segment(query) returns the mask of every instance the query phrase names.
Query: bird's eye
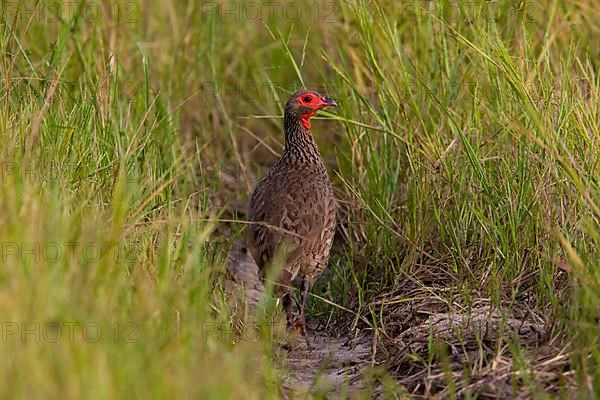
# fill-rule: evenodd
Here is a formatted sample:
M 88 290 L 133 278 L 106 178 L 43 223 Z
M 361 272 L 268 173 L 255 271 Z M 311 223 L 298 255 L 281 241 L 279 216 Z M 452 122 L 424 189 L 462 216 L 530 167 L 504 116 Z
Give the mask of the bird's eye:
M 309 103 L 312 101 L 312 97 L 311 96 L 307 96 L 303 98 L 304 102 Z

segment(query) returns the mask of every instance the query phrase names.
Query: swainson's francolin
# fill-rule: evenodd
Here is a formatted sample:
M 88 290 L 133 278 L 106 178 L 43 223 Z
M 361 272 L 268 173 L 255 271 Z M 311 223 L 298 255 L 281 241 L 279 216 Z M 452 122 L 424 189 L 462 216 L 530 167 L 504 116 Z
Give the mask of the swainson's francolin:
M 336 215 L 336 204 L 329 176 L 311 132 L 310 118 L 322 107 L 338 105 L 334 100 L 314 91 L 302 91 L 294 94 L 285 105 L 284 117 L 285 149 L 280 158 L 256 186 L 250 203 L 249 218 L 251 222 L 249 233 L 249 248 L 261 272 L 261 277 L 268 276 L 271 267 L 282 267 L 274 278 L 277 284 L 274 292 L 281 298 L 289 320 L 291 301 L 289 290 L 294 279 L 301 278 L 301 302 L 299 316 L 292 324 L 299 326 L 305 335 L 306 331 L 304 310 L 310 286 L 321 275 L 327 264 L 335 231 Z

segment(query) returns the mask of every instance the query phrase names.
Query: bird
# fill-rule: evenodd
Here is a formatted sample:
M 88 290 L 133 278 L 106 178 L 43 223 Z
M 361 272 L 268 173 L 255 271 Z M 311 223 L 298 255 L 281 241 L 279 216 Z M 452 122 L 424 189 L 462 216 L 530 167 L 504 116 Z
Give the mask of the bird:
M 285 147 L 279 159 L 255 186 L 249 207 L 249 221 L 248 248 L 258 267 L 260 276 L 263 280 L 276 270 L 274 293 L 280 299 L 287 316 L 288 325 L 295 329 L 300 328 L 303 335 L 307 336 L 304 311 L 310 287 L 326 268 L 335 233 L 337 204 L 329 175 L 311 131 L 310 118 L 324 107 L 337 106 L 336 101 L 316 91 L 304 90 L 293 94 L 285 105 L 283 126 L 285 141 Z M 291 319 L 291 288 L 295 279 L 301 279 L 301 300 L 298 317 Z

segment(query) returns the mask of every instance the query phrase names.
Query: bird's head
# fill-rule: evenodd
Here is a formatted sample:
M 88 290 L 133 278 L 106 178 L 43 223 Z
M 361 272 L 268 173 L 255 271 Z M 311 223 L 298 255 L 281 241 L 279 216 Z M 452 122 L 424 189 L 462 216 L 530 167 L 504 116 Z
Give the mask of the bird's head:
M 319 109 L 329 106 L 337 106 L 337 104 L 334 100 L 315 91 L 301 91 L 294 94 L 288 101 L 285 108 L 285 113 L 286 117 L 290 117 L 299 120 L 306 129 L 310 129 L 311 126 L 309 120 Z

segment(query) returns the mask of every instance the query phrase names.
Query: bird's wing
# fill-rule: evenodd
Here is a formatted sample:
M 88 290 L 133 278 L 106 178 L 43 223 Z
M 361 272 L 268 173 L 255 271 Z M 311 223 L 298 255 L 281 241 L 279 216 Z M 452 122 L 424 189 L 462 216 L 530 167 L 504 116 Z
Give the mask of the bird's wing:
M 311 266 L 317 264 L 326 264 L 335 228 L 335 215 L 336 203 L 332 196 L 323 197 L 322 193 L 311 187 L 290 187 L 295 185 L 289 182 L 285 190 L 271 183 L 257 186 L 250 206 L 250 220 L 261 222 L 250 227 L 249 246 L 253 251 L 253 255 L 259 267 L 262 271 L 268 262 L 279 256 L 278 251 L 285 253 L 281 255 L 285 267 L 292 268 L 289 272 L 292 278 L 298 273 L 299 264 Z

